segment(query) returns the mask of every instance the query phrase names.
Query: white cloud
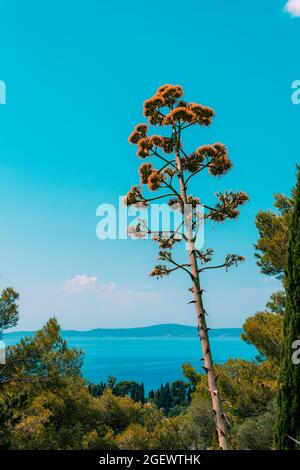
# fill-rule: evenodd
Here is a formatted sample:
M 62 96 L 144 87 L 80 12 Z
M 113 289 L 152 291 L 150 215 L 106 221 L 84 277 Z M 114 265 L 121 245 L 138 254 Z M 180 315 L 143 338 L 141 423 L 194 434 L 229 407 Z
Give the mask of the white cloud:
M 97 276 L 91 276 L 83 274 L 78 274 L 71 278 L 66 280 L 62 288 L 66 292 L 69 294 L 78 293 L 89 293 L 102 298 L 106 297 L 118 301 L 120 299 L 124 300 L 129 298 L 133 298 L 136 294 L 134 291 L 128 290 L 120 290 L 115 282 L 111 281 L 105 282 L 100 281 Z
M 63 290 L 69 293 L 80 292 L 92 291 L 95 290 L 98 279 L 96 276 L 80 275 L 76 275 L 72 278 L 66 280 L 64 286 L 63 285 Z
M 300 0 L 289 0 L 285 6 L 284 8 L 285 10 L 286 11 L 291 14 L 292 17 L 300 17 Z
M 110 294 L 116 292 L 116 287 L 117 289 L 116 283 L 112 281 L 110 281 L 106 283 L 99 282 L 97 286 L 97 291 L 102 292 L 100 293 Z
M 103 310 L 107 311 L 108 317 L 111 314 L 118 317 L 121 310 L 126 312 L 139 310 L 140 311 L 151 308 L 154 310 L 161 306 L 162 302 L 162 298 L 161 294 L 147 289 L 128 289 L 118 286 L 116 282 L 112 281 L 103 282 L 97 276 L 93 276 L 82 274 L 78 274 L 73 277 L 66 280 L 60 290 L 67 295 L 61 303 L 65 303 L 75 311 L 79 309 L 90 311 L 96 311 L 101 307 L 101 318 L 103 318 Z M 69 308 L 64 305 L 64 313 Z M 118 313 L 116 315 L 116 308 Z

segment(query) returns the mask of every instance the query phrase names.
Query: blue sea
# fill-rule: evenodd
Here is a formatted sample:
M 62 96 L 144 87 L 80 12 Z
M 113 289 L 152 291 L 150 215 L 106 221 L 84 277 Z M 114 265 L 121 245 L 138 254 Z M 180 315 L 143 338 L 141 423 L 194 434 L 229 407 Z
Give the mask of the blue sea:
M 98 335 L 96 329 L 94 335 L 92 330 L 88 332 L 68 331 L 62 332 L 62 336 L 67 339 L 69 347 L 73 347 L 83 350 L 84 354 L 83 376 L 91 382 L 96 383 L 107 380 L 109 375 L 113 375 L 119 380 L 132 380 L 144 383 L 146 390 L 159 387 L 163 383 L 170 382 L 182 378 L 182 366 L 183 362 L 189 362 L 201 373 L 201 347 L 199 339 L 195 334 L 184 336 L 174 336 L 170 335 L 138 337 L 131 336 L 119 337 Z M 221 329 L 219 335 L 216 329 L 211 337 L 211 346 L 214 362 L 222 363 L 231 358 L 239 358 L 249 360 L 254 359 L 257 354 L 257 350 L 240 339 L 241 329 Z M 26 335 L 30 335 L 34 333 L 6 333 L 3 338 L 7 346 L 14 344 Z

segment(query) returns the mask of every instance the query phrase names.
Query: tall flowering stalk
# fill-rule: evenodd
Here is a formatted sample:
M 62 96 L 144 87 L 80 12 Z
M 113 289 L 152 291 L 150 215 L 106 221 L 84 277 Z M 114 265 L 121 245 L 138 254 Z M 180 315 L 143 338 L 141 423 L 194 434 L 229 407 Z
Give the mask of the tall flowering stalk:
M 174 259 L 174 246 L 178 239 L 178 230 L 160 231 L 152 232 L 144 223 L 138 223 L 135 228 L 130 228 L 130 232 L 140 237 L 150 233 L 159 246 L 158 259 L 167 264 L 157 264 L 149 275 L 156 277 L 164 277 L 177 270 L 182 270 L 191 278 L 193 297 L 192 302 L 195 306 L 204 362 L 203 368 L 206 372 L 218 437 L 219 449 L 228 450 L 227 421 L 217 387 L 217 379 L 214 368 L 209 340 L 205 309 L 203 304 L 200 274 L 206 270 L 218 268 L 227 268 L 244 260 L 241 256 L 229 253 L 220 265 L 212 265 L 213 249 L 199 250 L 195 244 L 199 223 L 207 220 L 222 222 L 228 219 L 236 219 L 239 215 L 239 207 L 248 200 L 248 196 L 243 192 L 216 193 L 217 201 L 212 207 L 204 204 L 205 212 L 201 219 L 194 209 L 201 200 L 188 193 L 189 182 L 196 175 L 206 170 L 214 177 L 226 174 L 232 167 L 225 144 L 217 143 L 201 146 L 191 153 L 184 150 L 182 139 L 183 131 L 193 125 L 210 126 L 215 112 L 210 108 L 199 104 L 182 101 L 183 89 L 178 85 L 163 85 L 157 91 L 155 95 L 144 102 L 144 116 L 148 118 L 150 126 L 158 126 L 168 130 L 168 135 L 149 135 L 149 128 L 148 124 L 138 124 L 129 138 L 130 143 L 137 145 L 137 156 L 142 159 L 150 158 L 155 161 L 156 167 L 150 162 L 143 163 L 139 168 L 140 184 L 132 187 L 125 198 L 128 206 L 147 207 L 151 202 L 165 198 L 170 208 L 181 212 L 186 230 L 182 230 L 181 237 L 188 245 L 188 263 L 182 263 Z M 148 186 L 147 197 L 144 193 L 144 185 Z M 192 211 L 187 211 L 186 207 L 192 207 Z M 154 191 L 157 195 L 151 196 Z

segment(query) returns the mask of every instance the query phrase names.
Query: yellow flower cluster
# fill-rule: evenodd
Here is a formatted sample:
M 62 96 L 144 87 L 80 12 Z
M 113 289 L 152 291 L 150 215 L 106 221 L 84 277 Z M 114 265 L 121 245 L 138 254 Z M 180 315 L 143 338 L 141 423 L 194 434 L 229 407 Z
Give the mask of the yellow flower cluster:
M 180 122 L 193 123 L 208 126 L 211 122 L 214 116 L 214 112 L 211 108 L 195 103 L 188 103 L 182 100 L 178 100 L 183 96 L 183 90 L 181 86 L 167 84 L 158 88 L 156 94 L 152 97 L 144 102 L 144 116 L 148 118 L 149 123 L 153 125 L 159 125 L 163 126 L 168 125 L 173 125 Z M 160 108 L 169 108 L 170 110 L 167 115 L 163 114 Z
M 232 163 L 228 157 L 228 154 L 226 146 L 220 143 L 216 143 L 212 145 L 204 145 L 200 147 L 194 152 L 188 156 L 181 159 L 182 167 L 183 169 L 193 173 L 199 170 L 202 164 L 208 167 L 209 173 L 214 176 L 219 176 L 223 175 L 229 171 L 232 167 Z
M 154 191 L 158 189 L 159 189 L 163 179 L 161 174 L 156 170 L 155 170 L 149 175 L 148 180 L 148 187 L 150 191 Z
M 153 167 L 151 163 L 145 163 L 140 166 L 139 171 L 141 182 L 142 183 L 147 185 L 149 177 L 153 171 Z
M 249 199 L 248 195 L 244 192 L 235 192 L 229 191 L 225 193 L 218 193 L 216 194 L 218 198 L 218 202 L 213 210 L 209 214 L 210 219 L 219 222 L 223 222 L 226 218 L 235 219 L 239 216 L 240 212 L 239 213 L 238 207 L 245 204 Z
M 147 136 L 147 128 L 148 128 L 146 124 L 138 124 L 128 139 L 130 143 L 138 145 L 137 155 L 142 158 L 149 157 L 150 153 L 153 148 L 157 147 L 161 148 L 164 152 L 168 154 L 173 152 L 174 148 L 174 141 L 170 138 L 158 135 Z

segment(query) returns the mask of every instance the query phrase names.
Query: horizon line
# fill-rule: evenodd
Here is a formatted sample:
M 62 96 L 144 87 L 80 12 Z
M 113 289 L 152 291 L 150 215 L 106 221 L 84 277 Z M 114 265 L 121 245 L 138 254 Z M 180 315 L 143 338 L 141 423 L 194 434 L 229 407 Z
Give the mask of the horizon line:
M 145 325 L 140 326 L 128 327 L 97 327 L 84 330 L 78 329 L 67 329 L 61 328 L 61 331 L 66 332 L 74 331 L 83 333 L 88 332 L 99 330 L 130 330 L 148 328 L 154 327 L 169 326 L 177 326 L 184 327 L 193 328 L 197 329 L 197 325 L 192 325 L 176 323 L 159 323 L 155 324 Z M 30 333 L 39 331 L 44 327 L 37 329 L 24 330 L 24 329 L 5 332 L 1 333 L 4 335 L 6 334 L 23 333 Z M 227 329 L 242 329 L 242 326 L 238 327 L 223 327 L 211 327 L 210 330 Z

